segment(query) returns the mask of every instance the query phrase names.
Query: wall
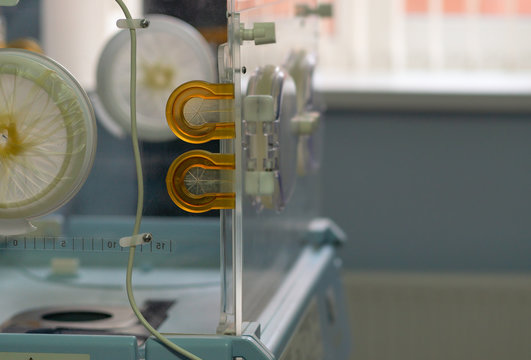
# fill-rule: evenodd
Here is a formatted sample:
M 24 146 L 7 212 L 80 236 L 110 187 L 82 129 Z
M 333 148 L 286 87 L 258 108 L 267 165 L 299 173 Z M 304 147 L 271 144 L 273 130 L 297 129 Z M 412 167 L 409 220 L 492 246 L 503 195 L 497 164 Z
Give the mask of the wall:
M 0 12 L 5 18 L 6 24 L 6 40 L 11 41 L 23 37 L 30 37 L 39 40 L 40 38 L 39 30 L 40 26 L 39 7 L 39 0 L 23 0 L 15 7 L 1 7 Z
M 508 271 L 531 271 L 531 125 L 528 115 L 487 115 L 354 112 L 329 111 L 326 116 L 324 166 L 324 213 L 335 220 L 349 234 L 349 241 L 341 252 L 347 268 L 359 270 L 410 270 L 487 272 Z

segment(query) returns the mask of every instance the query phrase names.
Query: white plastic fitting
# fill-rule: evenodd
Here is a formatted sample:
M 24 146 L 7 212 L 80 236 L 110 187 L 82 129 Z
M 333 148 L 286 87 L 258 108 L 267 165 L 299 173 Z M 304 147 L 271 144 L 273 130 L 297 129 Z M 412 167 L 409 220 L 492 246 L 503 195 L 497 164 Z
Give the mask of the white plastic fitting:
M 274 110 L 274 106 L 273 97 L 269 95 L 249 95 L 244 98 L 243 108 L 244 110 L 244 119 L 249 122 L 271 122 L 275 120 Z
M 293 118 L 291 123 L 293 132 L 300 135 L 309 135 L 313 133 L 318 126 L 320 121 L 321 115 L 319 112 L 307 112 L 296 116 Z
M 300 5 L 296 5 L 296 15 L 301 16 L 305 16 L 316 15 L 322 17 L 332 17 L 333 13 L 333 9 L 332 4 L 320 4 L 316 7 L 312 9 L 309 5 L 305 4 L 298 4 Z
M 80 264 L 80 260 L 77 258 L 51 258 L 51 271 L 52 275 L 57 276 L 74 276 L 78 274 Z
M 0 6 L 14 6 L 18 4 L 19 0 L 0 0 Z
M 259 196 L 272 195 L 275 189 L 275 176 L 273 172 L 261 171 L 258 172 L 254 171 L 247 171 L 245 175 L 245 192 L 249 195 Z
M 273 96 L 268 95 L 249 95 L 244 98 L 243 105 L 244 118 L 247 123 L 270 123 L 275 121 L 274 104 Z M 273 194 L 275 190 L 275 174 L 270 171 L 247 171 L 245 175 L 245 191 L 248 195 L 259 196 L 269 196 Z M 266 159 L 267 149 L 259 146 L 256 150 L 258 159 Z
M 240 36 L 241 42 L 246 41 L 254 41 L 255 45 L 259 45 L 276 43 L 275 22 L 262 22 L 260 23 L 254 23 L 252 29 L 245 29 L 245 25 L 243 24 L 240 25 Z

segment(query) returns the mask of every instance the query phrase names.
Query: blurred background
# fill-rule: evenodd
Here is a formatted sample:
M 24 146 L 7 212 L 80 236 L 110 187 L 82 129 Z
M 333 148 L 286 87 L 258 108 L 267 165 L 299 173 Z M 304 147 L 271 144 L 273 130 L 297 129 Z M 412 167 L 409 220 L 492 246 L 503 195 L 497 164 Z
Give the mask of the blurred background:
M 348 234 L 349 240 L 342 251 L 346 273 L 344 279 L 348 297 L 354 344 L 354 359 L 528 359 L 531 355 L 531 113 L 530 100 L 531 88 L 528 28 L 531 24 L 531 2 L 524 0 L 357 0 L 347 1 L 335 0 L 335 16 L 321 35 L 321 70 L 317 82 L 328 104 L 326 116 L 323 192 L 324 213 L 336 221 Z
M 528 35 L 531 29 L 531 0 L 334 0 L 334 17 L 323 22 L 320 40 L 320 65 L 316 85 L 327 105 L 324 128 L 325 139 L 322 187 L 323 214 L 337 222 L 348 233 L 349 240 L 341 250 L 345 271 L 344 282 L 349 306 L 354 348 L 353 359 L 531 359 L 531 42 Z M 4 8 L 8 40 L 28 36 L 41 41 L 46 52 L 46 30 L 40 16 L 53 1 L 21 0 L 17 9 Z M 92 74 L 77 74 L 73 72 L 90 91 Z M 100 143 L 111 136 L 99 126 Z M 96 62 L 98 52 L 88 47 Z M 123 146 L 117 140 L 106 146 Z M 84 188 L 78 198 L 88 196 Z

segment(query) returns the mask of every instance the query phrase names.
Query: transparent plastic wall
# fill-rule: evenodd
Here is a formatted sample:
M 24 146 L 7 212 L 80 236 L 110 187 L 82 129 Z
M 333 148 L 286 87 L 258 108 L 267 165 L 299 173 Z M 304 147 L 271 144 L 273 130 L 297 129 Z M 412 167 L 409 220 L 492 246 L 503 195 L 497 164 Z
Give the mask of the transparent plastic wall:
M 120 238 L 131 236 L 137 207 L 137 178 L 130 131 L 129 98 L 129 31 L 116 28 L 116 21 L 125 17 L 114 0 L 45 0 L 22 2 L 17 6 L 0 9 L 4 15 L 7 36 L 0 43 L 9 49 L 0 49 L 0 136 L 0 267 L 5 275 L 0 281 L 0 327 L 18 314 L 44 307 L 69 308 L 99 306 L 99 312 L 118 307 L 127 312 L 127 331 L 148 335 L 138 323 L 134 323 L 125 291 L 125 278 L 128 248 L 120 246 Z M 218 153 L 220 145 L 216 142 L 199 145 L 185 143 L 176 137 L 167 125 L 165 110 L 167 99 L 175 88 L 190 80 L 217 82 L 217 46 L 227 41 L 226 3 L 215 0 L 202 1 L 200 5 L 193 1 L 127 1 L 134 18 L 148 18 L 150 27 L 137 29 L 137 119 L 144 184 L 144 200 L 142 225 L 139 231 L 153 234 L 151 242 L 137 247 L 133 283 L 138 305 L 145 310 L 152 300 L 166 299 L 172 302 L 158 326 L 164 332 L 215 334 L 219 323 L 221 291 L 219 269 L 219 211 L 200 215 L 184 212 L 173 203 L 167 191 L 166 176 L 173 161 L 186 151 L 196 148 Z M 21 234 L 19 229 L 8 229 L 19 218 L 28 219 L 38 229 L 12 237 L 8 232 Z M 10 143 L 28 138 L 30 131 L 39 142 L 28 142 L 24 161 L 16 162 L 22 147 L 12 147 Z M 40 204 L 36 214 L 16 212 L 26 194 L 30 204 Z M 39 45 L 43 53 L 31 52 L 14 48 L 26 44 Z M 14 125 L 4 114 L 12 110 L 20 122 Z M 67 173 L 60 169 L 67 163 L 80 165 Z M 40 105 L 52 112 L 38 117 Z M 26 122 L 33 117 L 34 124 L 41 124 L 30 128 Z M 18 39 L 28 37 L 34 40 L 20 43 Z M 73 105 L 72 109 L 63 106 L 61 100 Z M 11 102 L 20 108 L 20 114 L 11 107 Z M 60 185 L 67 190 L 50 192 Z M 28 175 L 32 170 L 40 171 L 32 178 Z M 36 188 L 26 187 L 31 180 Z M 12 71 L 14 65 L 23 70 Z M 20 166 L 12 172 L 10 166 Z
M 233 214 L 225 213 L 225 228 L 232 228 L 232 239 L 225 235 L 226 265 L 226 298 L 228 321 L 234 320 L 236 333 L 242 332 L 242 322 L 267 321 L 261 316 L 282 285 L 283 281 L 302 250 L 310 221 L 318 215 L 319 202 L 318 177 L 320 147 L 318 107 L 314 98 L 311 79 L 315 65 L 318 18 L 304 11 L 317 8 L 315 1 L 232 1 L 229 5 L 229 48 L 220 50 L 220 59 L 225 54 L 225 67 L 234 70 L 232 74 L 235 86 L 236 108 L 242 111 L 235 113 L 236 135 L 234 149 L 236 156 L 236 208 Z M 232 144 L 226 144 L 229 152 Z
M 259 321 L 266 327 L 264 313 L 303 248 L 310 221 L 318 215 L 319 201 L 320 121 L 311 80 L 316 61 L 315 48 L 319 20 L 313 13 L 318 5 L 313 1 L 184 1 L 130 1 L 133 18 L 148 18 L 150 27 L 137 29 L 137 123 L 143 174 L 143 217 L 140 232 L 153 234 L 150 242 L 137 247 L 133 283 L 139 305 L 146 309 L 160 298 L 174 302 L 162 304 L 165 320 L 159 324 L 162 332 L 205 334 L 242 332 L 242 323 Z M 76 313 L 77 306 L 88 306 L 92 313 L 118 307 L 131 316 L 124 285 L 128 248 L 121 246 L 120 239 L 132 235 L 138 203 L 136 163 L 131 138 L 129 104 L 129 31 L 114 29 L 121 15 L 114 0 L 49 0 L 5 9 L 6 35 L 0 53 L 1 90 L 0 147 L 0 267 L 8 267 L 0 284 L 1 331 L 12 331 L 17 315 L 48 306 Z M 235 157 L 235 167 L 224 172 L 235 194 L 234 209 L 192 214 L 179 209 L 168 192 L 168 175 L 174 161 L 189 151 L 198 149 Z M 232 110 L 215 117 L 215 122 L 234 122 L 235 138 L 201 144 L 182 142 L 168 125 L 166 104 L 171 93 L 186 82 L 200 80 L 234 89 L 234 100 L 226 98 L 220 104 Z M 30 131 L 40 141 L 18 146 Z M 141 331 L 136 322 L 115 331 Z M 29 28 L 34 41 L 17 41 Z M 50 116 L 42 116 L 39 106 L 51 111 Z M 20 46 L 32 51 L 12 50 Z M 20 124 L 12 124 L 11 119 L 20 119 Z

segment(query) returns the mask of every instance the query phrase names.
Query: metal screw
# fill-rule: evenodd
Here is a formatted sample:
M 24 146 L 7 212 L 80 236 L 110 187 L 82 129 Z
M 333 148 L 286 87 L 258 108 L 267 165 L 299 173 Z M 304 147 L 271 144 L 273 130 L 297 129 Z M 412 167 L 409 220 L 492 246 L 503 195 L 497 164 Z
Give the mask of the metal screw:
M 140 24 L 142 28 L 146 28 L 150 25 L 150 21 L 147 19 L 142 19 L 140 23 Z
M 143 236 L 143 241 L 146 243 L 148 243 L 152 241 L 152 237 L 153 238 L 151 233 L 148 233 Z

